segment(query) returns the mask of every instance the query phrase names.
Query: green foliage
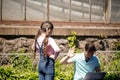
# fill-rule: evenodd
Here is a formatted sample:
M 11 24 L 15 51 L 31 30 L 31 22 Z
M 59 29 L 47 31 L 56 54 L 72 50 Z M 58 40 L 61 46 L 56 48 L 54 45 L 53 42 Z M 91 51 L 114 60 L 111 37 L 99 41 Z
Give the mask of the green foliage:
M 25 69 L 27 68 L 25 67 L 19 67 L 24 65 L 20 64 L 22 65 L 15 65 L 17 66 L 11 65 L 4 65 L 0 66 L 0 72 L 1 76 L 0 74 L 0 80 L 7 80 L 5 79 L 10 80 L 38 80 L 38 71 L 33 72 L 31 69 L 32 67 L 31 67 L 31 63 L 25 63 L 28 64 L 31 68 Z M 72 80 L 73 78 L 73 65 L 60 65 L 59 60 L 55 63 L 55 80 Z M 29 58 L 28 59 L 29 61 Z
M 67 65 L 60 65 L 59 60 L 58 60 L 55 65 L 55 80 L 73 80 L 73 73 L 74 69 L 73 71 L 73 65 L 69 64 L 70 65 L 65 64 Z
M 116 42 L 114 43 L 115 45 L 115 50 L 120 51 L 120 42 Z
M 112 56 L 107 58 L 107 56 L 102 54 L 99 55 L 100 60 L 101 64 L 101 69 L 105 71 L 120 71 L 120 53 L 115 53 L 111 55 Z M 106 52 L 106 54 L 107 54 L 107 53 Z
M 19 76 L 16 75 L 17 70 L 16 72 L 15 69 L 13 69 L 12 65 L 7 66 L 3 65 L 4 66 L 0 66 L 0 80 L 19 80 Z
M 24 55 L 20 55 L 18 56 L 17 54 L 9 57 L 12 57 L 10 59 L 11 63 L 8 64 L 10 65 L 4 65 L 0 66 L 0 72 L 1 76 L 0 74 L 0 80 L 38 80 L 38 73 L 37 72 L 33 72 L 31 69 L 32 67 L 32 63 L 30 57 Z
M 108 72 L 107 73 L 104 79 L 105 80 L 119 80 L 120 78 L 120 59 L 119 56 L 120 58 L 120 53 L 114 53 L 111 58 L 110 56 L 108 61 L 107 59 L 109 58 L 106 59 L 107 56 L 102 54 L 101 52 L 99 55 L 98 55 L 101 63 L 101 67 L 102 71 Z M 107 53 L 106 52 L 106 54 L 107 54 Z
M 76 48 L 75 51 L 76 53 L 81 51 L 80 50 L 78 47 L 77 39 L 76 34 L 76 32 L 72 31 L 71 32 L 72 35 L 67 37 L 69 47 L 75 47 Z
M 102 35 L 104 34 L 100 33 L 99 32 L 98 37 L 102 39 L 105 39 L 109 36 L 105 35 Z
M 1 76 L 0 74 L 0 80 L 38 80 L 38 77 L 37 72 L 35 73 L 30 70 L 23 70 L 15 68 L 11 65 L 6 65 L 8 66 L 1 66 L 0 68 L 0 72 Z
M 120 51 L 120 42 L 116 42 L 114 43 L 115 45 L 115 49 L 116 51 Z M 119 52 L 115 54 L 113 58 L 116 59 L 120 59 L 120 52 Z
M 31 64 L 30 66 L 31 61 L 29 56 L 25 55 L 21 55 L 25 53 L 21 53 L 17 54 L 13 53 L 15 55 L 10 56 L 10 61 L 14 68 L 15 67 L 16 67 L 20 69 L 26 68 L 30 68 Z M 22 65 L 22 66 L 21 67 L 21 65 Z
M 15 55 L 10 56 L 10 63 L 6 65 L 1 65 L 0 68 L 0 80 L 38 80 L 38 71 L 34 71 L 30 70 L 32 69 L 32 63 L 31 58 L 30 56 L 22 55 L 22 53 L 19 54 L 21 55 L 19 55 L 12 53 Z M 120 55 L 119 53 L 115 53 L 112 57 L 111 60 L 105 63 L 105 57 L 106 59 L 105 55 L 101 54 L 99 56 L 100 61 L 102 66 L 100 67 L 102 67 L 102 71 L 106 71 L 107 73 L 104 79 L 105 80 L 119 80 L 120 78 L 120 60 L 119 55 Z M 55 80 L 71 80 L 73 79 L 74 69 L 73 64 L 70 64 L 60 65 L 60 60 L 57 60 L 55 64 Z M 112 71 L 114 72 L 109 72 Z
M 120 72 L 118 73 L 107 73 L 104 79 L 105 80 L 120 80 Z
M 114 60 L 113 60 L 107 64 L 107 67 L 103 70 L 108 71 L 120 71 L 120 60 L 118 59 Z M 113 66 L 113 64 L 114 64 L 114 65 Z
M 76 47 L 76 43 L 75 45 L 76 41 L 76 32 L 72 31 L 72 33 L 71 31 L 72 35 L 68 37 L 67 38 L 69 47 Z

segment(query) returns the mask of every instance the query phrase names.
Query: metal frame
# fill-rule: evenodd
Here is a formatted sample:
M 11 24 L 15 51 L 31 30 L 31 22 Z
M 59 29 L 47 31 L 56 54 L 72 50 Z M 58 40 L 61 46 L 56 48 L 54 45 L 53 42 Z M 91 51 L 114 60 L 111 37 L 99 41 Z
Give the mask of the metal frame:
M 104 19 L 105 23 L 110 23 L 111 21 L 111 0 L 104 0 L 105 4 L 104 9 Z M 50 11 L 49 4 L 50 6 L 50 0 L 47 0 L 47 21 L 49 21 Z M 91 22 L 91 18 L 92 8 L 92 0 L 89 0 L 89 6 L 90 4 L 89 13 L 89 22 Z M 25 1 L 24 7 L 25 5 L 24 9 L 25 13 L 24 11 L 24 21 L 28 20 L 27 19 L 26 16 L 27 4 L 27 0 L 23 0 Z M 69 9 L 69 19 L 68 19 L 70 23 L 71 21 L 71 9 L 72 5 L 71 7 L 72 1 L 73 0 L 70 0 Z M 1 0 L 1 22 L 3 19 L 2 18 L 3 14 L 2 16 L 2 11 L 3 7 L 2 9 L 3 3 L 2 5 L 3 0 Z

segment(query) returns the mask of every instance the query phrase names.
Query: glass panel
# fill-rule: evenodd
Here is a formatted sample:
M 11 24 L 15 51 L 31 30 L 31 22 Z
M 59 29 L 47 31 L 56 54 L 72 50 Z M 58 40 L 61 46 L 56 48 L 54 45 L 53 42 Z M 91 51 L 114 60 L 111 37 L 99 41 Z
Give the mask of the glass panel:
M 50 20 L 55 21 L 69 21 L 69 10 L 70 0 L 50 0 Z
M 104 17 L 103 19 L 104 15 L 104 9 L 103 11 L 104 5 L 104 0 L 91 0 L 92 2 L 92 7 L 91 20 L 93 22 L 103 22 L 103 21 Z
M 24 0 L 3 0 L 3 4 L 2 15 L 3 20 L 24 20 Z
M 46 20 L 47 18 L 47 0 L 27 0 L 27 9 L 25 10 L 27 10 L 26 14 L 27 20 Z
M 1 0 L 0 1 L 0 21 L 1 19 L 1 11 L 2 13 L 1 9 L 2 11 L 1 4 Z
M 75 21 L 80 22 L 89 21 L 89 0 L 72 0 L 72 4 L 71 15 L 71 19 L 74 23 L 74 21 L 77 22 Z
M 111 6 L 112 4 L 111 13 L 111 21 L 114 22 L 120 22 L 120 0 L 112 0 Z

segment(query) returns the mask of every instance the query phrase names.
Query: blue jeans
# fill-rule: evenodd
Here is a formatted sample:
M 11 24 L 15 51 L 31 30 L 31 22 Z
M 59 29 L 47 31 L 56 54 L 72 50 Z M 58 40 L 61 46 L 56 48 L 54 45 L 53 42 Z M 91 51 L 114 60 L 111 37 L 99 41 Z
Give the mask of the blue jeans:
M 40 73 L 39 74 L 39 80 L 54 80 L 54 75 L 50 74 L 44 75 L 46 74 Z
M 39 62 L 38 68 L 39 76 L 39 80 L 54 80 L 54 60 L 53 60 L 49 58 L 45 60 L 41 59 Z

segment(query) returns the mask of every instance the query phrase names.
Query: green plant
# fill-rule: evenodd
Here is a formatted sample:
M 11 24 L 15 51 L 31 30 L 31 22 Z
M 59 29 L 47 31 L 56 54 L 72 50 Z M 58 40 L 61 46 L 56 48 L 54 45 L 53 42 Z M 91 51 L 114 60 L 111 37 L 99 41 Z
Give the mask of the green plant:
M 115 50 L 120 51 L 120 41 L 116 41 L 118 42 L 114 42 L 115 46 Z
M 30 68 L 31 65 L 29 64 L 32 62 L 29 56 L 25 55 L 23 54 L 25 53 L 17 53 L 19 54 L 12 53 L 14 54 L 10 56 L 10 62 L 12 63 L 9 63 L 13 65 L 13 67 L 18 67 L 19 69 Z
M 102 39 L 105 39 L 109 36 L 105 35 L 102 35 L 104 34 L 100 33 L 99 32 L 98 37 Z
M 68 64 L 64 65 L 60 65 L 59 61 L 61 60 L 57 60 L 56 64 L 55 65 L 55 80 L 73 80 L 73 73 L 74 69 L 73 71 L 73 65 L 72 64 L 66 65 Z
M 113 73 L 115 72 L 111 73 L 108 72 L 105 77 L 104 80 L 120 80 L 120 73 Z
M 71 33 L 72 35 L 67 37 L 69 47 L 75 47 L 76 48 L 75 51 L 76 53 L 81 51 L 80 50 L 78 47 L 78 43 L 76 35 L 76 32 L 75 31 L 71 31 Z
M 0 80 L 38 80 L 38 71 L 33 71 L 31 70 L 32 66 L 31 67 L 32 62 L 28 63 L 25 63 L 29 66 L 23 67 L 19 67 L 24 65 L 23 64 L 15 65 L 17 66 L 13 67 L 14 62 L 13 64 L 5 65 L 0 66 Z M 64 64 L 66 65 L 60 65 L 60 59 L 58 59 L 55 64 L 55 80 L 72 80 L 73 78 L 73 74 L 74 72 L 73 68 L 73 64 L 68 64 L 70 65 Z M 120 78 L 120 68 L 119 63 L 120 59 L 114 59 L 110 61 L 108 65 L 108 62 L 107 65 L 103 65 L 107 67 L 103 67 L 105 68 L 101 70 L 103 71 L 106 71 L 107 73 L 104 80 L 119 80 Z M 104 55 L 102 58 L 100 57 L 100 59 L 102 59 L 106 57 Z M 27 58 L 27 59 L 31 61 L 31 58 Z M 101 64 L 103 64 L 104 60 L 102 60 Z M 23 58 L 20 58 L 20 60 L 23 60 Z M 111 71 L 114 70 L 113 72 L 108 72 Z M 103 54 L 99 55 L 101 56 Z M 111 66 L 111 70 L 110 68 Z
M 15 69 L 13 69 L 12 65 L 6 66 L 8 65 L 2 65 L 4 66 L 0 66 L 0 80 L 19 80 L 19 76 L 16 75 L 17 70 L 16 72 Z
M 17 56 L 17 57 L 16 59 L 16 55 L 15 55 L 11 57 L 11 60 L 14 62 L 10 63 L 8 64 L 10 65 L 4 65 L 0 66 L 0 80 L 38 80 L 38 72 L 36 72 L 38 71 L 34 72 L 31 70 L 32 66 L 31 58 L 29 56 L 21 55 Z
M 68 37 L 67 38 L 69 46 L 70 47 L 76 47 L 76 43 L 75 45 L 76 41 L 76 32 L 72 31 L 72 33 L 71 31 L 72 35 Z

